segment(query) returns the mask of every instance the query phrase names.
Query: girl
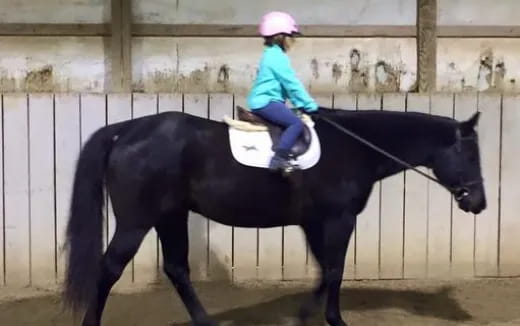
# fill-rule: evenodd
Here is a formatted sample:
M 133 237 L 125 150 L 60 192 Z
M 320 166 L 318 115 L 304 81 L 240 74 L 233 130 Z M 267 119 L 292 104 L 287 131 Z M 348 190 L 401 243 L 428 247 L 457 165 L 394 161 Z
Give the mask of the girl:
M 284 170 L 292 167 L 289 161 L 290 155 L 290 150 L 303 130 L 303 122 L 284 104 L 288 98 L 294 106 L 310 113 L 318 111 L 318 106 L 306 91 L 296 76 L 286 52 L 290 49 L 294 42 L 294 35 L 300 34 L 294 19 L 288 13 L 278 12 L 272 12 L 263 16 L 259 28 L 259 32 L 264 38 L 264 51 L 259 65 L 259 69 L 255 81 L 247 99 L 247 103 L 252 112 L 261 117 L 285 128 L 269 166 L 269 170 Z

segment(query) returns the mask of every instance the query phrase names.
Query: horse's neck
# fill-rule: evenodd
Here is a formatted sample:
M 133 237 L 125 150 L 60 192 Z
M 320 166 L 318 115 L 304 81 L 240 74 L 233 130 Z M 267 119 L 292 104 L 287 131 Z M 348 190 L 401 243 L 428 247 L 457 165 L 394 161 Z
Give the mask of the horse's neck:
M 407 148 L 402 148 L 402 150 L 392 151 L 391 154 L 414 167 L 423 166 L 427 167 L 431 167 L 431 161 L 432 155 L 427 151 L 414 151 Z M 392 159 L 387 157 L 383 157 L 375 162 L 375 166 L 376 178 L 379 180 L 393 175 L 403 171 L 407 169 L 404 165 Z
M 454 130 L 454 124 L 450 121 L 426 116 L 422 117 L 405 115 L 390 115 L 383 117 L 384 122 L 378 125 L 378 131 L 374 142 L 391 154 L 415 167 L 422 166 L 430 168 L 435 153 L 448 145 L 453 140 Z M 398 162 L 386 156 L 374 153 L 377 158 L 375 161 L 375 171 L 377 179 L 381 179 L 401 172 L 407 168 Z M 370 151 L 375 150 L 366 148 Z

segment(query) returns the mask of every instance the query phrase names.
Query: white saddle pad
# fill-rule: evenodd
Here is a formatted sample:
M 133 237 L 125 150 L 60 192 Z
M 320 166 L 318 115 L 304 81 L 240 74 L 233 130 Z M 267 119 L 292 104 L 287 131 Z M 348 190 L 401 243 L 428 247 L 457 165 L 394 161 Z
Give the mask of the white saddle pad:
M 232 154 L 235 160 L 244 165 L 253 167 L 268 168 L 270 161 L 274 154 L 272 150 L 272 141 L 266 126 L 259 126 L 242 121 L 234 120 L 226 116 L 224 120 L 229 126 L 229 137 Z M 319 161 L 321 153 L 321 148 L 318 136 L 314 128 L 314 121 L 307 117 L 302 120 L 309 128 L 311 136 L 311 142 L 307 151 L 290 162 L 299 167 L 299 169 L 307 169 L 313 166 Z

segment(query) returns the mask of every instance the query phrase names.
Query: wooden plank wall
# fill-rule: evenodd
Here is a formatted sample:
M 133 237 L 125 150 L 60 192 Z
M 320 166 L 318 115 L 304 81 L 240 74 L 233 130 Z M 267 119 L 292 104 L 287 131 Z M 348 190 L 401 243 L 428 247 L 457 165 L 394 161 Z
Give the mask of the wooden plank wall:
M 488 209 L 478 216 L 462 213 L 445 190 L 412 171 L 393 176 L 376 184 L 365 211 L 360 214 L 347 256 L 344 279 L 377 279 L 507 277 L 520 275 L 520 221 L 517 217 L 520 205 L 516 187 L 520 182 L 520 173 L 517 168 L 520 157 L 520 96 L 487 93 L 463 94 L 433 94 L 331 95 L 317 98 L 321 105 L 345 109 L 368 109 L 424 112 L 463 119 L 478 111 L 482 112 L 479 129 L 483 173 L 487 194 Z M 75 162 L 81 146 L 96 129 L 107 124 L 166 111 L 181 111 L 217 121 L 225 115 L 233 116 L 235 104 L 245 104 L 245 98 L 229 94 L 3 94 L 1 98 L 1 170 L 2 213 L 0 239 L 0 283 L 9 286 L 52 286 L 63 281 L 64 261 L 62 250 Z M 310 279 L 317 276 L 317 268 L 299 228 L 250 229 L 226 227 L 192 213 L 189 225 L 192 277 L 196 280 L 232 280 L 237 282 L 257 279 L 278 280 Z M 161 273 L 162 256 L 157 236 L 154 230 L 146 238 L 134 259 L 128 266 L 116 287 L 145 286 L 156 281 Z M 110 204 L 106 209 L 105 246 L 113 235 L 115 222 Z

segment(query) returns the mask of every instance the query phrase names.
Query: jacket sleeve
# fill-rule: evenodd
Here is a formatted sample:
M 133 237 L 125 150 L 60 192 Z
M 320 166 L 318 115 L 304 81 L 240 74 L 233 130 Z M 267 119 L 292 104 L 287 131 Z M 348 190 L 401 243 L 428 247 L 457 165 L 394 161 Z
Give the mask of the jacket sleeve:
M 278 57 L 276 61 L 272 65 L 274 75 L 280 82 L 287 93 L 290 101 L 295 107 L 303 109 L 308 112 L 312 112 L 318 110 L 318 105 L 309 94 L 308 94 L 303 85 L 297 77 L 294 70 L 291 65 L 288 57 L 284 55 Z

